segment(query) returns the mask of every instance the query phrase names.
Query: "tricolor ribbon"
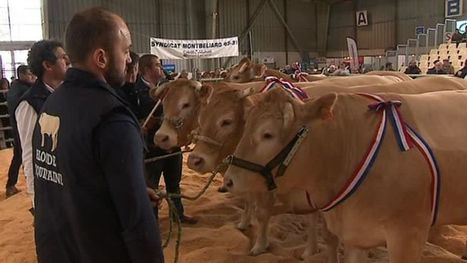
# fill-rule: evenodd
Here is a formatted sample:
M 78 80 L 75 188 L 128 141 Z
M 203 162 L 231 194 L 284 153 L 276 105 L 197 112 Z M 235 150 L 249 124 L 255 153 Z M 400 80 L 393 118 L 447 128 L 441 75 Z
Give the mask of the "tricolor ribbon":
M 277 85 L 279 85 L 294 98 L 301 100 L 305 100 L 309 98 L 307 94 L 300 88 L 293 85 L 292 83 L 285 80 L 281 78 L 281 79 L 278 78 L 274 76 L 269 76 L 265 78 L 266 83 L 265 87 L 262 88 L 260 92 L 267 92 L 274 88 Z
M 378 154 L 385 131 L 388 115 L 394 129 L 399 146 L 402 151 L 407 151 L 416 146 L 427 162 L 429 166 L 432 179 L 432 184 L 431 189 L 432 193 L 431 206 L 431 211 L 432 225 L 436 222 L 439 203 L 440 183 L 440 173 L 438 164 L 430 147 L 417 132 L 405 123 L 398 108 L 403 104 L 398 100 L 388 101 L 384 101 L 381 97 L 370 94 L 358 94 L 363 96 L 378 101 L 369 105 L 369 109 L 377 112 L 381 112 L 382 117 L 375 135 L 365 156 L 355 170 L 352 176 L 333 200 L 319 210 L 327 212 L 348 198 L 355 192 L 364 180 L 369 172 Z

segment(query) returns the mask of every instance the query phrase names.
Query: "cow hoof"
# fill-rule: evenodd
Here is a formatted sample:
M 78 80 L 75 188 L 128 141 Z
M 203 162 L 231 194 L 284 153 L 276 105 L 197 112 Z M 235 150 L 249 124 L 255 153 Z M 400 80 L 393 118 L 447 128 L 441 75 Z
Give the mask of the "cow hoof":
M 252 225 L 244 222 L 238 222 L 240 223 L 236 224 L 236 228 L 241 231 L 244 231 L 248 229 L 248 228 Z
M 256 245 L 250 250 L 249 255 L 252 256 L 256 256 L 264 253 L 267 252 L 268 246 L 269 245 L 260 245 L 262 246 L 258 245 L 258 246 Z

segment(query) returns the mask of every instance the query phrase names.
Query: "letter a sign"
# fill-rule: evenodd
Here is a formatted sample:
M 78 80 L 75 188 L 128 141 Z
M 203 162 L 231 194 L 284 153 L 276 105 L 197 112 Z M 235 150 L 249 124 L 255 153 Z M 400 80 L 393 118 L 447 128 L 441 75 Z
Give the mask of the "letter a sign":
M 361 11 L 358 11 L 356 12 L 357 26 L 367 26 L 368 24 L 368 20 L 367 11 L 365 10 Z

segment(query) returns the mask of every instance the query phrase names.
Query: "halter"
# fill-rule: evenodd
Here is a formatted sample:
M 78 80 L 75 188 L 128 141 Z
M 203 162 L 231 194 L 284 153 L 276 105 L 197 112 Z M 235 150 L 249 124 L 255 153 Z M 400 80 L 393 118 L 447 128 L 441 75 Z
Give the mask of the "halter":
M 249 171 L 255 172 L 261 174 L 265 178 L 267 187 L 269 191 L 273 190 L 278 187 L 275 182 L 275 178 L 283 176 L 287 168 L 298 149 L 298 148 L 308 133 L 308 127 L 302 127 L 288 144 L 270 161 L 264 166 L 247 160 L 236 157 L 233 155 L 228 156 L 224 161 L 225 164 L 239 167 Z M 275 176 L 273 176 L 272 170 L 278 166 L 278 169 Z

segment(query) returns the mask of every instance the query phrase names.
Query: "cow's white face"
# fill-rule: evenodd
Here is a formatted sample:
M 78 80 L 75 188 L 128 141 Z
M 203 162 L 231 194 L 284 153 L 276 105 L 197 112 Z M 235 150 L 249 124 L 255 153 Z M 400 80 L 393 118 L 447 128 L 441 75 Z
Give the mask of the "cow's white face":
M 170 85 L 164 98 L 162 102 L 164 113 L 164 119 L 160 128 L 155 135 L 154 141 L 160 148 L 168 150 L 178 146 L 186 145 L 189 141 L 188 135 L 195 128 L 196 122 L 196 112 L 199 107 L 200 102 L 196 94 L 198 86 L 198 82 L 187 80 L 178 80 L 166 85 Z
M 278 154 L 287 144 L 294 135 L 295 128 L 293 128 L 294 116 L 293 108 L 291 104 L 287 102 L 274 101 L 275 96 L 255 106 L 247 113 L 247 118 L 243 136 L 238 145 L 234 155 L 239 158 L 264 166 Z M 226 172 L 224 183 L 227 188 L 233 192 L 262 192 L 267 191 L 267 185 L 264 177 L 257 173 L 231 165 Z M 273 169 L 274 176 L 277 169 Z

